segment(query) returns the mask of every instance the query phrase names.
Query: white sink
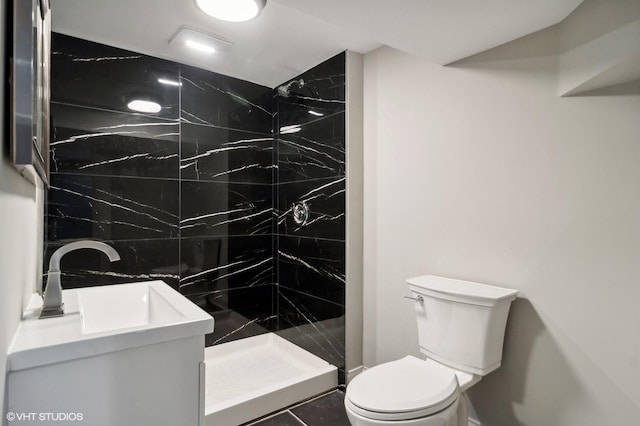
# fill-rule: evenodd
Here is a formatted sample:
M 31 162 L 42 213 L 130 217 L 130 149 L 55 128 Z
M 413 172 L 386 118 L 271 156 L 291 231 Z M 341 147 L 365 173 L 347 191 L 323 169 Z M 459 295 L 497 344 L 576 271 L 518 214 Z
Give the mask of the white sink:
M 213 331 L 214 320 L 211 316 L 162 281 L 149 281 L 124 284 L 63 290 L 64 316 L 44 319 L 37 319 L 43 302 L 39 295 L 34 295 L 16 333 L 9 352 L 9 369 L 16 370 L 59 362 L 187 337 L 206 334 Z
M 180 321 L 185 316 L 173 306 L 154 286 L 147 283 L 138 283 L 121 285 L 89 288 L 78 292 L 78 300 L 83 334 L 88 334 L 119 330 L 135 327 L 137 329 Z

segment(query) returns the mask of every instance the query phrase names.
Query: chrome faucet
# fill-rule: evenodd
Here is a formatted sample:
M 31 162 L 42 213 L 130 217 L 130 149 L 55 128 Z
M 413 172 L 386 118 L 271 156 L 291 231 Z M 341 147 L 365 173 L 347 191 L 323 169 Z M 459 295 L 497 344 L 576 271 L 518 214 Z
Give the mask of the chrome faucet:
M 68 253 L 80 249 L 93 249 L 101 251 L 106 254 L 111 262 L 120 260 L 120 257 L 116 250 L 104 243 L 96 241 L 85 240 L 70 243 L 63 246 L 56 250 L 50 258 L 47 285 L 43 297 L 43 306 L 39 319 L 51 317 L 62 316 L 64 312 L 62 300 L 62 288 L 60 278 L 60 261 L 63 256 Z

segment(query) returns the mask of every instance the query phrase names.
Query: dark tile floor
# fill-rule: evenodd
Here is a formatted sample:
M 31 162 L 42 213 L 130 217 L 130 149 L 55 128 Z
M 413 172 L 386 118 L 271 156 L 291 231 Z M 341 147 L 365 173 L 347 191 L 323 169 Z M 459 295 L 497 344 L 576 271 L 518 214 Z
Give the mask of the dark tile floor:
M 246 424 L 251 426 L 350 426 L 344 407 L 344 392 L 341 390 L 335 390 L 318 397 L 291 407 L 271 416 L 252 423 Z

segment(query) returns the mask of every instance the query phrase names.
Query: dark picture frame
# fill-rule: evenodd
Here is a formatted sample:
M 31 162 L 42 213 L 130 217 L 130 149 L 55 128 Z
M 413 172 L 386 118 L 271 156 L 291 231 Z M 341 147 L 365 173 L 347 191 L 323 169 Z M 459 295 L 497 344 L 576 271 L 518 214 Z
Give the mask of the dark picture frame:
M 48 187 L 49 181 L 50 106 L 51 16 L 49 0 L 12 0 L 12 45 L 10 73 L 11 112 L 10 123 L 10 156 L 12 162 L 21 174 L 37 185 L 38 178 Z

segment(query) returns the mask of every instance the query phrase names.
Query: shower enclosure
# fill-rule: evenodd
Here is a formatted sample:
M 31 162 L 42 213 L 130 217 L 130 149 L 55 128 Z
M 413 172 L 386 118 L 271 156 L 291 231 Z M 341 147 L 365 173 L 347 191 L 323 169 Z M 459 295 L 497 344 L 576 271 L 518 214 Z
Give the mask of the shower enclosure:
M 348 52 L 339 54 L 274 89 L 227 76 L 55 33 L 52 45 L 52 117 L 54 129 L 51 146 L 51 183 L 47 203 L 45 260 L 60 246 L 75 239 L 97 239 L 108 243 L 120 253 L 122 261 L 112 264 L 89 252 L 75 252 L 64 258 L 62 282 L 65 288 L 161 278 L 215 317 L 215 332 L 206 337 L 208 363 L 223 359 L 229 348 L 249 349 L 264 345 L 290 353 L 307 352 L 325 363 L 317 363 L 317 386 L 307 384 L 305 392 L 317 392 L 345 381 L 347 372 L 360 366 L 361 306 L 361 225 L 359 221 L 361 160 L 358 125 L 349 126 L 348 114 L 356 124 L 360 113 L 360 102 L 347 102 L 347 91 L 357 94 L 358 84 L 346 84 L 346 66 L 360 67 L 358 57 Z M 151 114 L 133 113 L 126 105 L 137 98 L 161 105 L 160 113 Z M 351 162 L 349 166 L 346 140 L 350 132 Z M 238 375 L 247 367 L 236 366 Z

